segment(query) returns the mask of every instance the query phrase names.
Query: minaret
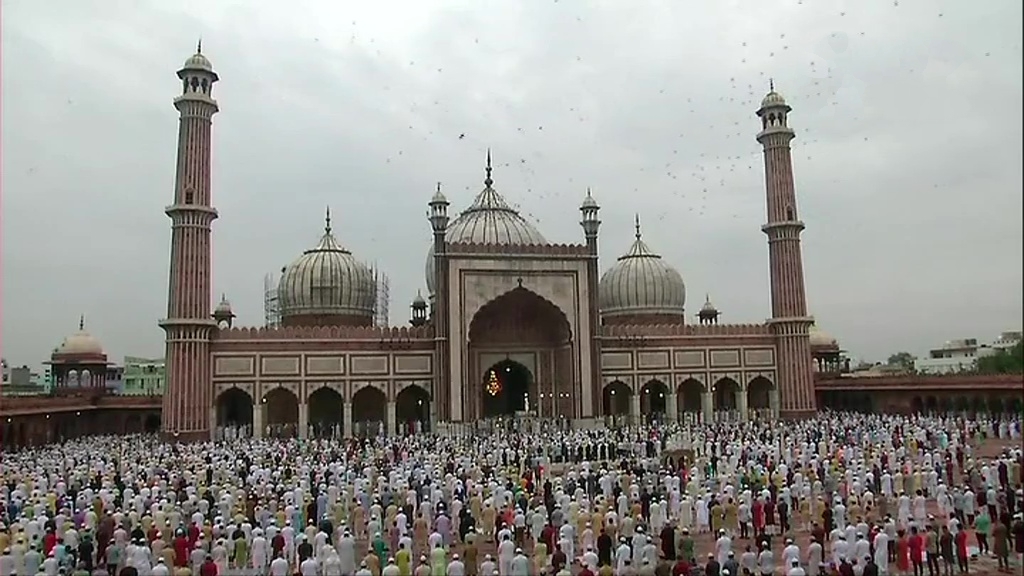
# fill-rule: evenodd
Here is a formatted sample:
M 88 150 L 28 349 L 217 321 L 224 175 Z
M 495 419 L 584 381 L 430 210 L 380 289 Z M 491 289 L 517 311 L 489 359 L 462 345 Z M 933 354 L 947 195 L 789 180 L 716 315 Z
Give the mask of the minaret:
M 163 397 L 162 426 L 164 435 L 172 440 L 197 441 L 210 439 L 210 409 L 213 404 L 211 376 L 210 338 L 218 323 L 211 317 L 211 224 L 219 215 L 211 204 L 211 135 L 212 117 L 218 110 L 217 102 L 212 97 L 212 88 L 218 77 L 208 59 L 202 54 L 200 45 L 177 74 L 182 83 L 182 93 L 172 101 L 180 116 L 178 137 L 177 162 L 173 202 L 165 211 L 172 221 L 172 231 L 167 318 L 159 322 L 166 335 L 166 390 Z
M 596 375 L 600 375 L 601 341 L 601 321 L 599 311 L 599 264 L 598 235 L 601 222 L 599 218 L 600 207 L 592 195 L 590 188 L 587 188 L 587 194 L 580 207 L 581 219 L 580 224 L 583 229 L 586 243 L 590 258 L 587 264 L 587 305 L 589 312 L 589 322 L 591 333 L 591 357 L 584 360 L 589 360 L 591 366 L 590 373 Z M 590 414 L 602 414 L 603 395 L 601 386 L 595 386 L 596 390 L 591 395 L 593 402 Z M 582 386 L 590 386 L 590 383 L 584 382 Z
M 449 202 L 441 191 L 441 183 L 438 182 L 436 191 L 429 203 L 428 219 L 433 232 L 435 267 L 435 288 L 434 305 L 431 318 L 434 326 L 435 342 L 435 372 L 437 376 L 433 398 L 434 405 L 437 409 L 435 420 L 447 422 L 451 421 L 450 356 L 449 325 L 449 298 L 447 249 L 446 234 L 450 219 L 448 213 Z
M 812 361 L 808 332 L 813 320 L 807 312 L 800 239 L 805 224 L 798 217 L 790 144 L 796 133 L 788 126 L 788 113 L 792 110 L 772 86 L 756 113 L 762 119 L 762 130 L 757 136 L 757 141 L 763 145 L 767 202 L 767 222 L 762 228 L 769 240 L 772 316 L 769 322 L 776 336 L 777 364 L 778 409 L 780 416 L 788 418 L 810 417 L 816 410 Z

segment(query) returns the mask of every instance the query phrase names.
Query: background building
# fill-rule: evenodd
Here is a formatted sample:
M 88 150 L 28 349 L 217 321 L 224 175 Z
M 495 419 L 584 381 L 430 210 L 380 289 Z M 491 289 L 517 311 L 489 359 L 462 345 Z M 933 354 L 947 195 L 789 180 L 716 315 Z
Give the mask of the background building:
M 45 391 L 44 382 L 38 373 L 32 371 L 28 366 L 24 365 L 17 367 L 10 366 L 6 359 L 0 359 L 0 367 L 2 367 L 2 381 L 0 381 L 0 396 L 32 395 L 41 393 Z
M 152 359 L 128 356 L 124 359 L 122 395 L 163 395 L 165 386 L 165 363 L 163 358 Z
M 977 359 L 1010 349 L 1021 341 L 1021 331 L 1006 331 L 1001 334 L 999 338 L 991 343 L 979 343 L 978 338 L 967 338 L 948 341 L 938 348 L 930 350 L 927 357 L 915 359 L 914 366 L 916 372 L 924 374 L 948 374 L 971 371 L 977 368 Z

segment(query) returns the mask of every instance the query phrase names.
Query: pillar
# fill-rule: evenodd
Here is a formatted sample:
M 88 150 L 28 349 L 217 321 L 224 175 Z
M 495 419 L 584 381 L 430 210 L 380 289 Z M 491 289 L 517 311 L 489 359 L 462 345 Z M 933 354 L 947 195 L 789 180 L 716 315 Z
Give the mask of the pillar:
M 640 419 L 641 409 L 641 399 L 639 394 L 634 393 L 630 397 L 630 414 L 631 418 L 638 421 Z
M 769 405 L 771 412 L 773 418 L 778 418 L 780 410 L 779 401 L 779 393 L 777 387 L 773 387 L 769 393 Z
M 253 407 L 252 420 L 252 437 L 255 439 L 263 438 L 264 434 L 263 417 L 263 404 L 258 404 Z
M 748 398 L 745 387 L 742 389 L 737 389 L 736 394 L 736 404 L 739 414 L 740 422 L 746 422 L 749 418 Z
M 709 390 L 704 389 L 701 394 L 701 403 L 703 418 L 703 422 L 709 423 L 714 420 L 713 393 Z
M 679 412 L 677 392 L 673 391 L 668 393 L 666 398 L 667 418 L 669 422 L 677 422 L 679 419 Z
M 345 402 L 343 405 L 343 437 L 347 438 L 351 438 L 353 435 L 352 406 L 351 402 Z
M 393 400 L 388 400 L 386 407 L 386 432 L 389 436 L 397 434 L 396 415 L 396 402 Z
M 297 434 L 299 439 L 307 439 L 309 430 L 308 419 L 308 402 L 300 402 L 298 408 L 298 427 Z

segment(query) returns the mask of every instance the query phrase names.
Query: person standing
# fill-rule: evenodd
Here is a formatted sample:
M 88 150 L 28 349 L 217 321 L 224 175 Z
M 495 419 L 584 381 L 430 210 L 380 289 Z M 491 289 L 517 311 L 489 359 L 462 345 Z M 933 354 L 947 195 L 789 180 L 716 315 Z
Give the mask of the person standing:
M 1010 544 L 1008 536 L 1009 536 L 1007 528 L 1002 522 L 996 523 L 992 531 L 992 549 L 997 558 L 999 570 L 1009 570 L 1009 565 L 1008 561 Z

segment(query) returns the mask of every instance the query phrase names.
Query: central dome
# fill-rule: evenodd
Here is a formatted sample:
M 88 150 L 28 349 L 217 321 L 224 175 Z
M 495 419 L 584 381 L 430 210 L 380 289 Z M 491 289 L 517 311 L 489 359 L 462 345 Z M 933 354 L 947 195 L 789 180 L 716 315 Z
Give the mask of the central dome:
M 664 261 L 661 256 L 652 252 L 642 239 L 639 222 L 637 218 L 635 240 L 627 253 L 621 257 L 602 277 L 599 283 L 599 311 L 604 319 L 617 317 L 656 316 L 671 322 L 676 316 L 681 323 L 684 314 L 685 298 L 685 284 L 679 272 Z
M 341 246 L 333 235 L 330 225 L 330 213 L 328 212 L 325 231 L 316 247 L 306 251 L 283 271 L 278 287 L 278 295 L 281 318 L 284 325 L 371 325 L 374 316 L 376 295 L 375 283 L 371 269 L 354 258 L 351 252 Z
M 536 228 L 525 219 L 500 196 L 492 187 L 490 156 L 488 152 L 485 186 L 470 206 L 449 224 L 446 231 L 446 243 L 460 243 L 493 244 L 515 246 L 548 244 L 546 240 Z M 428 292 L 433 295 L 435 289 L 434 258 L 434 249 L 432 244 L 428 251 L 425 269 Z

